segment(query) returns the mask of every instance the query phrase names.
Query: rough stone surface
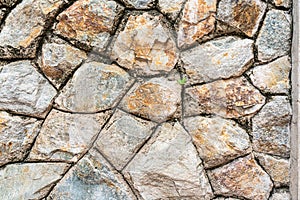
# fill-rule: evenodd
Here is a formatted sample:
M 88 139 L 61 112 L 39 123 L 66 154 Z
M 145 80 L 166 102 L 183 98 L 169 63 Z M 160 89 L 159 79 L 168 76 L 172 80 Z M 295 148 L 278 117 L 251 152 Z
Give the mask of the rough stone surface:
M 270 200 L 291 200 L 291 194 L 290 196 L 289 192 L 285 191 L 277 191 L 273 193 L 269 199 Z
M 291 16 L 285 12 L 278 10 L 272 9 L 266 13 L 266 17 L 264 21 L 256 42 L 258 53 L 258 59 L 261 61 L 269 61 L 275 58 L 288 54 L 290 49 L 291 31 Z
M 102 63 L 96 62 L 90 62 L 82 65 L 75 73 L 72 78 L 63 89 L 61 93 L 55 101 L 57 107 L 64 110 L 68 111 L 79 112 L 97 112 L 103 110 L 109 109 L 116 105 L 117 101 L 122 97 L 128 88 L 133 83 L 133 79 L 123 70 L 115 65 L 107 65 Z
M 138 9 L 147 9 L 152 8 L 155 2 L 154 1 L 156 0 L 120 0 L 125 3 L 126 7 Z
M 94 140 L 111 113 L 109 112 L 94 114 L 73 114 L 62 112 L 56 110 L 52 110 L 49 115 L 45 121 L 41 130 L 39 134 L 29 156 L 29 160 L 39 160 L 50 161 L 55 160 L 68 161 L 72 161 L 76 162 L 81 155 L 86 152 L 93 140 Z
M 246 131 L 238 126 L 236 123 L 230 120 L 226 120 L 219 117 L 210 118 L 198 116 L 185 119 L 184 121 L 186 129 L 189 131 L 196 146 L 200 156 L 204 163 L 204 166 L 208 168 L 217 166 L 221 164 L 225 163 L 239 156 L 247 154 L 251 150 L 249 137 Z
M 134 155 L 135 155 L 142 145 L 150 136 L 154 130 L 156 124 L 145 120 L 140 119 L 124 112 L 119 110 L 118 109 L 108 123 L 101 132 L 99 137 L 95 144 L 96 148 L 100 150 L 103 155 L 115 166 L 117 170 L 122 170 L 123 168 Z
M 71 199 L 90 200 L 94 200 L 98 199 L 103 200 L 111 200 L 115 199 L 120 200 L 136 200 L 136 199 L 126 182 L 124 181 L 122 176 L 110 166 L 100 154 L 96 150 L 91 150 L 88 154 L 79 161 L 66 175 L 56 186 L 49 196 L 50 199 L 54 199 L 67 200 Z
M 234 78 L 226 80 L 221 80 L 199 86 L 187 88 L 185 92 L 186 94 L 184 101 L 185 111 L 185 116 L 189 116 L 199 114 L 215 114 L 227 118 L 236 118 L 252 114 L 258 111 L 263 105 L 265 101 L 265 97 L 261 95 L 259 91 L 252 86 L 246 79 L 241 77 L 239 78 Z
M 173 1 L 167 0 L 158 0 L 158 5 L 157 5 L 161 12 L 165 14 L 173 20 L 175 20 L 179 14 L 185 1 L 186 0 L 171 0 Z
M 290 152 L 290 122 L 292 113 L 290 104 L 288 98 L 284 96 L 274 96 L 271 101 L 266 104 L 256 116 L 252 119 L 253 127 L 252 136 L 253 134 L 253 147 L 255 151 L 281 156 L 288 157 Z
M 188 134 L 179 123 L 172 124 L 168 123 L 164 123 L 156 132 L 155 134 L 124 170 L 125 176 L 139 192 L 143 199 L 175 199 L 186 196 L 190 199 L 201 199 L 206 200 L 212 198 L 212 191 L 205 174 L 200 160 Z
M 237 198 L 230 198 L 232 197 L 225 198 L 227 197 L 223 198 L 225 197 L 219 197 L 212 199 L 215 200 L 241 200 Z
M 154 75 L 163 72 L 170 72 L 174 67 L 178 58 L 178 54 L 175 41 L 174 41 L 170 32 L 166 29 L 161 21 L 163 15 L 153 16 L 145 12 L 144 14 L 135 16 L 133 15 L 129 16 L 125 29 L 118 35 L 113 47 L 111 56 L 113 60 L 115 60 L 123 67 L 132 71 L 138 75 Z
M 273 184 L 270 178 L 266 172 L 259 166 L 251 155 L 240 158 L 224 166 L 215 169 L 208 172 L 209 177 L 215 194 L 228 196 L 232 195 L 247 198 L 253 200 L 267 200 L 272 189 Z
M 292 0 L 271 0 L 272 3 L 276 5 L 275 6 L 287 8 L 290 8 L 292 4 Z
M 222 21 L 238 29 L 247 35 L 247 36 L 252 37 L 257 31 L 260 23 L 263 18 L 267 5 L 267 4 L 259 0 L 239 0 L 235 1 L 229 0 L 221 0 L 218 6 L 217 14 L 217 18 Z
M 57 92 L 56 92 L 55 88 L 51 86 L 43 76 L 37 72 L 37 71 L 29 61 L 16 61 L 18 62 L 13 62 L 0 68 L 0 109 L 9 110 L 20 114 L 24 114 L 43 118 L 47 113 L 52 100 L 55 96 Z
M 230 37 L 223 37 L 203 44 L 189 50 L 182 52 L 181 57 L 182 63 L 186 73 L 188 77 L 188 83 L 192 84 L 205 82 L 223 78 L 229 78 L 233 76 L 240 76 L 243 72 L 249 68 L 252 63 L 254 57 L 253 50 L 253 41 L 248 39 L 243 39 L 236 37 L 228 36 Z
M 19 1 L 17 0 L 0 0 L 0 6 L 5 6 L 10 7 L 14 5 Z

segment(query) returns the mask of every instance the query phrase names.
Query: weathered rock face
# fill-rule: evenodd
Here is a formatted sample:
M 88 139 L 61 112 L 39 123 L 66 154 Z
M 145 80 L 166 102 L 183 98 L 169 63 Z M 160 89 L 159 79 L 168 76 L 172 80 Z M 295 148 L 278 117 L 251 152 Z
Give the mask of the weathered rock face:
M 271 1 L 274 5 L 275 3 L 275 6 L 281 7 L 290 8 L 292 4 L 292 1 L 290 0 L 273 0 Z
M 288 193 L 290 192 L 284 191 L 279 190 L 279 191 L 274 192 L 269 199 L 270 200 L 290 200 L 291 198 L 290 194 Z
M 57 92 L 54 87 L 50 85 L 44 77 L 40 74 L 37 71 L 29 61 L 16 61 L 18 62 L 13 62 L 0 68 L 0 109 L 12 111 L 21 114 L 29 115 L 43 118 L 47 113 L 52 100 L 55 96 Z
M 16 4 L 18 0 L 0 0 L 0 6 L 5 6 L 10 7 Z
M 130 70 L 135 74 L 144 76 L 147 75 L 154 75 L 163 72 L 170 72 L 174 67 L 178 58 L 178 54 L 175 41 L 174 41 L 170 32 L 166 29 L 161 21 L 163 16 L 161 15 L 153 16 L 145 12 L 144 14 L 135 16 L 133 15 L 129 16 L 125 29 L 119 33 L 114 44 L 111 57 L 119 63 L 123 67 Z
M 113 107 L 126 91 L 132 84 L 134 80 L 122 69 L 114 65 L 107 65 L 102 63 L 94 62 L 90 62 L 82 65 L 75 73 L 72 78 L 63 89 L 61 93 L 55 101 L 57 107 L 64 110 L 68 111 L 77 112 L 96 112 L 108 109 Z
M 153 7 L 155 2 L 154 1 L 156 0 L 120 0 L 125 3 L 126 7 L 138 9 L 148 9 Z
M 174 1 L 166 0 L 158 0 L 158 5 L 157 5 L 161 12 L 165 14 L 173 20 L 175 20 L 179 14 L 182 8 L 183 4 L 186 1 L 184 0 L 172 0 Z
M 241 199 L 234 198 L 228 197 L 230 198 L 218 197 L 213 199 L 214 200 L 239 200 Z
M 156 132 L 155 134 L 124 170 L 125 176 L 130 183 L 138 190 L 143 199 L 159 199 L 178 198 L 186 196 L 192 199 L 202 199 L 204 200 L 212 198 L 212 191 L 206 177 L 200 160 L 188 134 L 179 123 L 172 124 L 164 123 Z M 186 149 L 183 151 L 180 149 Z
M 188 77 L 188 83 L 192 84 L 205 82 L 223 78 L 229 78 L 233 76 L 240 76 L 244 71 L 248 69 L 252 63 L 254 57 L 253 52 L 253 41 L 248 39 L 241 39 L 237 37 L 228 36 L 230 37 L 225 37 L 208 42 L 191 49 L 182 52 L 181 57 L 182 63 L 186 73 Z

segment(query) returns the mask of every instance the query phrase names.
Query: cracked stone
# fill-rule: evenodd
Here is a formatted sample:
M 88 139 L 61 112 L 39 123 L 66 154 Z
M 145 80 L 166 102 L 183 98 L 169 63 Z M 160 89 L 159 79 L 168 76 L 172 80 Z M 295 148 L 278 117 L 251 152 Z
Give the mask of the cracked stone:
M 157 5 L 161 12 L 168 16 L 173 20 L 175 20 L 179 14 L 182 8 L 183 4 L 186 1 L 184 0 L 172 0 L 174 1 L 166 0 L 158 0 L 158 5 Z
M 58 199 L 62 200 L 77 199 L 85 200 L 89 199 L 93 200 L 98 199 L 109 200 L 107 199 L 130 200 L 136 200 L 136 198 L 127 184 L 124 180 L 121 174 L 120 174 L 110 166 L 100 154 L 96 150 L 92 149 L 89 153 L 82 158 L 65 176 L 56 186 L 51 192 L 49 196 L 50 199 Z
M 110 0 L 78 0 L 71 6 L 57 17 L 58 23 L 55 27 L 55 33 L 67 38 L 73 43 L 75 44 L 79 42 L 95 50 L 100 51 L 104 51 L 106 47 L 118 21 L 124 9 L 123 7 L 114 1 Z
M 138 9 L 148 9 L 153 7 L 155 3 L 155 0 L 121 0 L 126 6 L 126 7 Z
M 273 185 L 271 180 L 267 173 L 259 166 L 251 155 L 240 158 L 228 164 L 218 168 L 208 171 L 208 175 L 210 179 L 212 186 L 214 190 L 214 194 L 219 195 L 231 196 L 232 195 L 249 199 L 254 200 L 267 200 L 272 189 Z
M 184 101 L 185 109 L 185 116 L 190 116 L 200 114 L 215 114 L 227 118 L 236 118 L 244 116 L 251 115 L 255 113 L 264 105 L 265 101 L 265 97 L 256 89 L 243 77 L 221 80 L 206 84 L 198 86 L 194 86 L 186 89 L 185 93 L 186 93 Z
M 130 70 L 135 74 L 144 76 L 147 75 L 155 75 L 164 72 L 170 72 L 174 67 L 178 59 L 178 51 L 173 37 L 170 32 L 166 29 L 161 21 L 163 17 L 163 15 L 153 16 L 145 12 L 144 14 L 135 16 L 133 15 L 129 16 L 125 29 L 119 33 L 114 44 L 111 55 L 111 58 L 123 67 Z
M 275 192 L 274 192 L 269 199 L 270 200 L 290 200 L 291 198 L 290 194 L 288 193 L 290 192 L 280 190 Z
M 288 157 L 290 152 L 290 124 L 292 112 L 290 104 L 288 97 L 282 96 L 274 96 L 271 101 L 266 104 L 257 115 L 253 117 L 252 121 L 253 125 L 253 129 L 252 133 L 253 137 L 253 149 L 259 152 L 276 155 L 286 157 Z
M 115 166 L 117 170 L 122 170 L 123 168 L 128 162 L 137 152 L 143 144 L 150 136 L 154 129 L 156 125 L 155 123 L 140 119 L 124 112 L 119 110 L 116 111 L 116 112 L 101 132 L 99 138 L 97 139 L 95 147 L 100 150 L 103 155 Z
M 267 7 L 267 4 L 259 0 L 239 0 L 235 1 L 229 0 L 221 0 L 218 6 L 217 14 L 217 18 L 222 21 L 238 29 L 250 37 L 253 37 L 257 31 L 260 23 L 263 18 L 263 16 Z
M 211 168 L 227 162 L 245 154 L 249 153 L 251 150 L 249 137 L 246 131 L 237 125 L 234 121 L 228 120 L 223 119 L 219 117 L 210 118 L 198 116 L 185 119 L 184 121 L 186 130 L 190 133 L 198 151 L 200 156 L 203 160 L 205 168 Z
M 181 57 L 182 63 L 186 73 L 188 77 L 188 81 L 190 84 L 201 83 L 218 79 L 225 78 L 229 78 L 235 76 L 240 76 L 243 72 L 249 68 L 253 61 L 254 56 L 253 53 L 253 41 L 248 39 L 243 39 L 236 37 L 228 36 L 230 37 L 224 37 L 199 45 L 194 48 L 182 52 Z
M 267 12 L 266 16 L 256 42 L 258 53 L 258 59 L 261 61 L 269 61 L 275 58 L 286 55 L 290 52 L 291 28 L 291 16 L 287 14 L 287 12 L 272 9 Z
M 153 136 L 148 142 L 123 171 L 126 178 L 139 192 L 143 199 L 175 199 L 186 196 L 190 199 L 200 199 L 207 200 L 212 198 L 213 194 L 203 168 L 200 160 L 188 134 L 179 123 L 172 124 L 168 123 L 164 123 L 155 133 Z
M 43 118 L 45 117 L 48 111 L 52 101 L 56 94 L 57 93 L 54 87 L 40 74 L 37 71 L 29 61 L 17 61 L 0 67 L 0 109 L 7 110 L 20 114 L 23 114 Z
M 4 6 L 11 7 L 15 5 L 18 1 L 19 0 L 0 0 L 0 6 Z
M 80 157 L 89 147 L 94 140 L 104 124 L 110 116 L 111 112 L 100 113 L 94 114 L 73 114 L 62 112 L 56 110 L 52 110 L 45 121 L 41 130 L 31 151 L 29 156 L 29 160 L 39 160 L 50 161 L 54 160 L 65 161 L 71 161 L 76 162 Z
M 6 166 L 0 170 L 0 199 L 40 199 L 44 197 L 51 189 L 54 186 L 55 182 L 59 180 L 65 172 L 69 165 L 64 163 L 25 163 L 21 164 L 14 164 Z
M 91 113 L 109 109 L 115 106 L 116 104 L 125 93 L 128 88 L 133 84 L 134 80 L 122 69 L 115 65 L 107 65 L 102 63 L 96 62 L 90 62 L 82 65 L 74 74 L 72 78 L 62 90 L 61 93 L 55 101 L 57 107 L 64 110 L 74 112 L 78 112 Z

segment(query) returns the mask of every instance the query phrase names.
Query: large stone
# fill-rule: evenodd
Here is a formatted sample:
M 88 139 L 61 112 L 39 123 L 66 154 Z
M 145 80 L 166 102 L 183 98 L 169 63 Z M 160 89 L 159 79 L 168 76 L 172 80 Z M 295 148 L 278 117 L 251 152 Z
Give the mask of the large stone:
M 260 23 L 263 18 L 263 16 L 267 7 L 267 4 L 259 0 L 239 0 L 235 1 L 229 0 L 221 0 L 218 6 L 217 14 L 217 18 L 222 21 L 233 27 L 237 28 L 251 38 L 257 31 Z
M 69 200 L 71 199 L 86 200 L 136 200 L 136 198 L 127 184 L 123 179 L 122 175 L 121 175 L 108 164 L 105 160 L 96 150 L 93 149 L 75 165 L 56 186 L 51 192 L 48 199 L 52 199 Z
M 200 156 L 203 161 L 206 168 L 214 167 L 223 164 L 240 156 L 249 153 L 251 150 L 249 137 L 246 131 L 240 127 L 234 121 L 228 120 L 223 119 L 219 117 L 210 118 L 198 116 L 185 119 L 184 121 L 186 130 L 190 133 L 199 153 Z
M 55 101 L 57 107 L 64 110 L 68 111 L 77 112 L 96 112 L 108 109 L 113 107 L 124 94 L 129 87 L 133 84 L 134 80 L 122 69 L 115 65 L 107 65 L 102 63 L 96 62 L 90 62 L 82 65 L 75 73 L 72 78 L 63 89 L 58 97 Z
M 226 80 L 221 80 L 206 84 L 198 86 L 191 87 L 186 89 L 185 94 L 184 104 L 185 108 L 185 116 L 188 116 L 200 114 L 215 114 L 227 118 L 236 118 L 256 113 L 265 103 L 265 97 L 256 89 L 244 78 L 240 77 L 241 78 L 234 78 Z
M 270 178 L 266 172 L 257 164 L 253 156 L 249 155 L 248 156 L 240 158 L 224 166 L 208 171 L 208 175 L 210 179 L 212 186 L 214 190 L 214 194 L 219 195 L 232 196 L 236 196 L 245 198 L 253 200 L 267 200 L 269 196 L 273 186 L 272 182 Z
M 17 164 L 9 165 L 4 168 L 0 169 L 0 199 L 4 200 L 8 200 L 12 199 L 16 200 L 27 199 L 40 199 L 47 195 L 47 194 L 54 185 L 62 176 L 70 165 L 63 163 L 25 163 L 23 164 Z
M 138 9 L 148 9 L 153 7 L 155 2 L 155 0 L 120 0 L 125 3 L 126 7 Z
M 78 0 L 71 6 L 57 17 L 58 23 L 55 27 L 55 33 L 67 38 L 73 43 L 79 42 L 94 50 L 101 51 L 105 50 L 110 38 L 114 31 L 117 23 L 122 13 L 124 8 L 120 5 L 114 1 L 110 0 Z
M 290 50 L 291 30 L 291 16 L 285 12 L 278 10 L 272 9 L 267 12 L 266 16 L 256 42 L 258 54 L 258 59 L 261 61 L 269 61 L 275 58 L 288 54 Z
M 255 86 L 265 93 L 282 93 L 289 94 L 290 84 L 289 76 L 291 68 L 291 65 L 289 61 L 289 57 L 288 56 L 284 56 L 268 64 L 264 65 L 257 66 L 252 69 L 247 73 Z
M 268 199 L 271 200 L 291 200 L 291 196 L 288 191 L 280 190 L 276 191 L 271 195 L 272 196 Z
M 174 1 L 166 0 L 158 0 L 158 4 L 157 5 L 161 12 L 165 14 L 166 15 L 172 19 L 170 20 L 175 20 L 179 14 L 182 8 L 183 4 L 186 1 L 184 0 L 172 0 Z
M 121 170 L 136 153 L 147 139 L 150 137 L 156 124 L 133 116 L 122 111 L 117 110 L 108 123 L 101 132 L 99 137 L 96 142 L 95 147 L 100 150 L 103 155 L 115 166 L 117 170 Z
M 180 199 L 180 197 L 188 197 L 188 199 L 200 199 L 207 200 L 212 198 L 213 194 L 209 183 L 196 151 L 188 134 L 179 123 L 172 124 L 168 123 L 164 123 L 136 156 L 123 171 L 126 178 L 138 191 L 143 199 Z
M 282 96 L 275 96 L 265 105 L 257 115 L 253 117 L 252 121 L 253 125 L 253 130 L 251 134 L 253 135 L 253 146 L 254 150 L 264 153 L 276 155 L 280 156 L 289 157 L 290 149 L 290 124 L 292 112 L 290 104 L 288 97 Z
M 248 39 L 243 39 L 236 37 L 228 36 L 230 37 L 223 37 L 203 44 L 189 50 L 182 52 L 181 57 L 182 63 L 186 73 L 188 77 L 188 83 L 192 84 L 205 82 L 223 78 L 229 78 L 233 76 L 240 76 L 243 72 L 249 68 L 252 63 L 254 57 L 253 52 L 253 41 Z
M 112 59 L 117 61 L 120 65 L 136 74 L 145 76 L 146 75 L 154 75 L 163 72 L 168 72 L 172 70 L 177 62 L 178 54 L 175 42 L 170 32 L 164 26 L 162 19 L 163 15 L 153 16 L 147 13 L 140 15 L 130 15 L 124 30 L 119 33 L 114 44 L 111 55 Z
M 175 81 L 170 81 L 165 78 L 161 77 L 162 78 L 153 78 L 146 82 L 142 83 L 137 83 L 128 93 L 121 102 L 120 106 L 125 110 L 131 113 L 138 115 L 156 122 L 162 122 L 172 118 L 176 118 L 180 117 L 181 107 L 181 86 Z
M 19 1 L 17 0 L 0 0 L 0 6 L 4 6 L 11 7 L 17 3 Z
M 56 94 L 57 93 L 54 87 L 40 74 L 38 72 L 30 62 L 31 61 L 16 61 L 18 62 L 13 62 L 0 68 L 0 109 L 9 110 L 21 114 L 29 115 L 42 118 L 46 116 L 52 101 Z
M 111 112 L 100 113 L 96 114 L 73 114 L 62 112 L 56 110 L 52 110 L 43 124 L 43 126 L 29 155 L 29 160 L 39 160 L 50 161 L 54 160 L 67 161 L 71 161 L 76 162 L 80 158 L 82 154 L 86 152 L 100 131 L 105 122 L 107 121 L 111 113 Z

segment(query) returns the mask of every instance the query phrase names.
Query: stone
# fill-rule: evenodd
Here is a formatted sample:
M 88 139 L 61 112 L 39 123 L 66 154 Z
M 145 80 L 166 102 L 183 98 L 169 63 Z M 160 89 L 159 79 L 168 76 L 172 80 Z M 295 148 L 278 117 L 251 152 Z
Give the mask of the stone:
M 279 7 L 290 8 L 292 4 L 292 1 L 290 0 L 271 0 L 272 3 L 276 5 L 275 6 Z
M 229 197 L 229 198 L 224 197 L 226 198 L 222 197 L 218 197 L 213 199 L 214 200 L 241 200 L 237 198 L 233 198 Z
M 269 196 L 273 186 L 272 182 L 270 178 L 266 172 L 257 164 L 253 156 L 249 155 L 248 156 L 240 158 L 234 161 L 219 168 L 214 169 L 208 172 L 208 176 L 214 191 L 214 194 L 218 195 L 233 196 L 255 200 L 267 200 Z
M 83 64 L 74 74 L 72 78 L 62 90 L 60 94 L 55 101 L 57 108 L 67 111 L 76 112 L 91 113 L 109 109 L 115 106 L 116 104 L 125 93 L 134 81 L 124 70 L 115 65 L 107 65 L 102 63 L 96 62 L 89 62 Z
M 114 32 L 116 24 L 117 24 L 124 9 L 123 7 L 114 1 L 110 0 L 79 0 L 63 12 L 57 17 L 58 22 L 55 27 L 54 30 L 55 33 L 69 39 L 73 44 L 80 43 L 96 51 L 104 51 L 109 41 L 111 36 Z
M 60 88 L 61 85 L 66 81 L 68 77 L 87 57 L 86 53 L 82 51 L 67 44 L 60 44 L 52 42 L 48 43 L 45 43 L 42 48 L 42 53 L 39 61 L 40 67 L 49 80 L 54 84 L 56 88 Z
M 180 197 L 188 197 L 188 199 L 200 199 L 207 200 L 212 198 L 213 194 L 209 183 L 200 160 L 188 134 L 178 122 L 173 124 L 169 123 L 165 123 L 160 126 L 153 136 L 123 171 L 125 178 L 131 183 L 141 196 L 141 199 L 180 199 Z
M 178 23 L 178 28 L 177 32 L 178 36 L 177 43 L 180 48 L 184 48 L 192 45 L 199 39 L 208 34 L 214 30 L 215 18 L 215 14 L 217 7 L 217 0 L 187 0 L 183 9 L 181 18 Z
M 257 112 L 264 105 L 265 101 L 265 97 L 256 89 L 243 77 L 221 80 L 206 84 L 203 85 L 190 87 L 185 90 L 185 100 L 184 98 L 185 111 L 184 116 L 190 116 L 200 114 L 215 114 L 227 118 L 237 118 L 253 114 Z
M 253 117 L 252 122 L 253 126 L 252 130 L 253 140 L 253 149 L 258 152 L 281 156 L 285 157 L 289 157 L 290 151 L 290 124 L 292 112 L 290 104 L 288 97 L 282 96 L 274 96 L 261 110 L 258 114 Z
M 185 1 L 186 0 L 175 0 L 171 1 L 167 0 L 158 0 L 158 4 L 157 5 L 160 11 L 164 14 L 171 18 L 171 20 L 176 20 L 182 8 Z
M 39 132 L 42 121 L 33 118 L 25 117 L 14 116 L 4 111 L 0 112 L 0 166 L 10 162 L 22 161 L 26 156 L 30 149 L 35 139 Z
M 70 200 L 68 199 L 95 200 L 97 199 L 104 200 L 114 199 L 119 200 L 136 200 L 136 198 L 127 184 L 123 179 L 122 175 L 112 168 L 105 160 L 96 150 L 92 149 L 89 153 L 82 158 L 64 177 L 56 186 L 51 192 L 48 199 Z
M 178 51 L 172 35 L 164 26 L 163 22 L 161 22 L 163 16 L 161 15 L 154 16 L 147 13 L 139 15 L 130 15 L 126 24 L 125 29 L 118 34 L 116 40 L 113 45 L 111 54 L 111 58 L 124 68 L 129 69 L 133 73 L 140 76 L 155 75 L 164 72 L 170 72 L 174 67 L 178 59 Z
M 14 164 L 6 166 L 0 170 L 0 199 L 6 200 L 11 199 L 42 199 L 51 189 L 54 185 L 63 175 L 69 166 L 68 164 L 62 163 L 25 163 L 21 164 Z
M 32 149 L 29 155 L 28 160 L 49 161 L 70 161 L 75 162 L 85 153 L 96 138 L 102 127 L 108 119 L 111 113 L 111 112 L 100 113 L 94 114 L 73 114 L 62 112 L 56 110 L 52 110 L 47 117 Z
M 256 43 L 258 54 L 258 60 L 264 62 L 289 54 L 290 48 L 291 42 L 290 44 L 291 36 L 291 16 L 287 14 L 288 13 L 283 11 L 272 9 L 267 12 L 267 13 L 264 21 L 256 41 Z
M 11 7 L 15 5 L 18 1 L 19 0 L 0 0 L 0 6 L 4 6 Z
M 267 4 L 259 0 L 239 0 L 235 1 L 229 0 L 221 0 L 218 6 L 217 14 L 217 18 L 222 21 L 233 27 L 237 28 L 245 34 L 250 37 L 253 37 L 256 33 L 258 29 L 260 23 L 266 10 L 267 6 Z
M 290 81 L 289 76 L 291 69 L 291 64 L 288 56 L 285 56 L 265 65 L 261 65 L 257 66 L 252 69 L 247 73 L 251 80 L 254 86 L 255 86 L 263 92 L 266 93 L 280 93 L 289 94 L 289 91 L 291 87 L 290 85 Z
M 32 116 L 40 118 L 44 118 L 48 112 L 51 105 L 53 99 L 57 93 L 54 87 L 40 74 L 38 72 L 30 62 L 31 61 L 17 61 L 0 67 L 0 110 L 8 110 L 19 114 L 23 114 Z
M 284 191 L 279 190 L 279 191 L 274 192 L 269 199 L 270 200 L 291 200 L 291 195 L 288 193 L 290 192 Z
M 148 9 L 153 7 L 155 3 L 155 0 L 121 0 L 124 4 L 125 2 L 126 7 L 137 9 Z
M 124 98 L 120 104 L 120 107 L 126 111 L 159 123 L 174 118 L 179 118 L 181 110 L 181 88 L 180 84 L 175 81 L 171 81 L 163 77 L 158 78 L 153 78 L 143 83 L 138 83 L 134 85 Z
M 244 71 L 248 69 L 253 62 L 254 57 L 253 52 L 253 41 L 248 39 L 243 39 L 236 37 L 229 36 L 213 40 L 197 46 L 196 47 L 182 52 L 181 54 L 182 68 L 183 66 L 188 77 L 188 83 L 191 84 L 201 83 L 219 79 L 223 79 L 242 75 Z
M 112 164 L 117 170 L 122 170 L 125 166 L 133 157 L 145 142 L 151 135 L 156 125 L 155 123 L 138 118 L 124 112 L 120 110 L 117 110 L 108 123 L 101 132 L 95 144 L 95 146 Z
M 191 117 L 184 120 L 185 127 L 187 131 L 191 134 L 193 141 L 198 151 L 200 156 L 204 163 L 204 167 L 208 168 L 215 167 L 222 164 L 226 163 L 240 156 L 241 156 L 251 152 L 249 136 L 246 131 L 240 127 L 234 121 L 223 119 L 219 117 L 208 118 L 208 117 L 197 116 L 195 117 Z
M 65 4 L 65 0 L 24 0 L 14 8 L 10 13 L 6 19 L 2 30 L 0 33 L 0 58 L 8 59 L 15 58 L 33 58 L 35 57 L 38 44 L 45 30 L 49 25 L 49 20 L 58 12 L 60 7 Z M 6 1 L 10 3 L 14 1 Z

